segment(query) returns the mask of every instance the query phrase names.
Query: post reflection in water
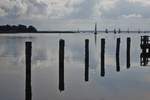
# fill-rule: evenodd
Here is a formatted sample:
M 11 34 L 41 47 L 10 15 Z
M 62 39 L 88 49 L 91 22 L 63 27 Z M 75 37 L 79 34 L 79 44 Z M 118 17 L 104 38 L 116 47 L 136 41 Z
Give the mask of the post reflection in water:
M 101 39 L 101 76 L 104 77 L 105 75 L 105 39 Z
M 131 42 L 131 38 L 129 36 L 127 39 L 127 69 L 131 68 L 130 67 L 130 50 Z
M 60 39 L 59 42 L 59 89 L 60 91 L 64 91 L 64 53 L 65 41 L 62 39 Z
M 120 38 L 117 38 L 117 42 L 116 51 L 116 71 L 119 72 L 120 72 Z
M 142 52 L 140 56 L 141 66 L 146 66 L 148 64 L 150 56 L 150 43 L 149 36 L 141 36 L 141 46 L 140 44 L 142 51 Z
M 89 81 L 89 39 L 86 39 L 85 42 L 85 80 L 86 82 Z
M 32 42 L 27 42 L 25 43 L 26 47 L 25 51 L 26 59 L 26 81 L 25 94 L 25 100 L 32 100 L 32 92 L 31 79 L 31 63 L 32 49 Z

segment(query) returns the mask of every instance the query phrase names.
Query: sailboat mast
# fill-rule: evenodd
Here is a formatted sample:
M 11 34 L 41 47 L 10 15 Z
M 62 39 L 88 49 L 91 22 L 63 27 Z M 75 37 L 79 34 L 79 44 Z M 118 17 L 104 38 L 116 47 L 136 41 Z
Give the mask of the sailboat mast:
M 94 33 L 96 36 L 97 32 L 97 23 L 95 23 L 95 31 Z

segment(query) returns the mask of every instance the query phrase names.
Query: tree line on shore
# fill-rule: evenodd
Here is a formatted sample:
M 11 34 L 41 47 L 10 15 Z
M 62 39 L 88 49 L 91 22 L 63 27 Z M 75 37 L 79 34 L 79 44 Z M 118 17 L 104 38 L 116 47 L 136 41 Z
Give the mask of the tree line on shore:
M 28 26 L 19 24 L 20 25 L 1 25 L 0 28 L 0 33 L 16 33 L 23 32 L 21 33 L 33 32 L 37 32 L 37 29 L 33 26 L 32 25 Z

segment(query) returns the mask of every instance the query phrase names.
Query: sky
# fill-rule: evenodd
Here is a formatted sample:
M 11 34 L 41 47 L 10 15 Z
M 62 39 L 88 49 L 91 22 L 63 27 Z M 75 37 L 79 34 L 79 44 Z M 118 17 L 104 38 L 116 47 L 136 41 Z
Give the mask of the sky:
M 92 29 L 93 25 L 95 22 L 100 23 L 101 28 L 102 28 L 111 24 L 120 25 L 120 24 L 125 26 L 133 24 L 132 26 L 138 25 L 140 25 L 135 27 L 149 27 L 150 17 L 149 8 L 150 10 L 150 0 L 0 0 L 0 24 L 21 24 L 19 23 L 26 24 L 32 24 L 41 29 L 53 30 L 54 29 L 79 29 L 77 28 L 86 29 Z M 128 21 L 129 23 L 126 22 Z

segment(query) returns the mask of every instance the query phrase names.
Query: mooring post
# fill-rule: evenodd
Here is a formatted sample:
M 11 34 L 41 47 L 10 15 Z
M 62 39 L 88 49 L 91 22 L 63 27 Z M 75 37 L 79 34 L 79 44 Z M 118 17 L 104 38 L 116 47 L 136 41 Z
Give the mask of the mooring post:
M 117 42 L 116 51 L 116 71 L 119 72 L 120 70 L 120 56 L 119 58 L 120 54 L 120 38 L 117 38 Z
M 89 39 L 86 39 L 85 42 L 85 80 L 86 82 L 89 81 Z
M 25 90 L 26 88 L 25 93 L 25 100 L 32 100 L 32 92 L 31 79 L 31 63 L 32 49 L 32 42 L 27 42 L 25 43 L 26 47 L 25 49 L 26 61 L 26 86 Z
M 64 53 L 65 41 L 62 39 L 60 39 L 59 42 L 59 89 L 60 91 L 64 91 Z
M 118 33 L 117 32 L 115 28 L 114 30 L 114 34 Z
M 141 66 L 146 66 L 148 64 L 148 60 L 149 56 L 148 56 L 150 52 L 149 45 L 149 36 L 141 36 L 141 46 L 142 52 L 140 58 L 141 62 Z
M 127 39 L 127 67 L 129 70 L 130 66 L 130 52 L 131 42 L 131 38 L 129 36 Z
M 101 39 L 101 76 L 104 77 L 105 75 L 105 39 Z
M 95 23 L 95 33 L 94 31 L 95 39 L 95 46 L 97 42 L 97 23 Z
M 95 35 L 95 46 L 97 43 L 97 35 Z

